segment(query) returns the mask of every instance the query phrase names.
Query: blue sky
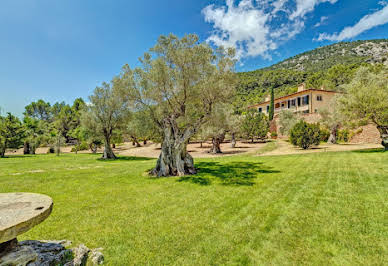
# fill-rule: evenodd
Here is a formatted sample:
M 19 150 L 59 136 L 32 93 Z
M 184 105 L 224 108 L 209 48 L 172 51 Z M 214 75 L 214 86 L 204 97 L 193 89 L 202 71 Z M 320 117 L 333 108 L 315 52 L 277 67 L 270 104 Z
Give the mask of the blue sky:
M 219 0 L 150 0 L 146 1 L 124 0 L 69 0 L 63 1 L 41 0 L 3 0 L 0 4 L 0 107 L 3 112 L 12 112 L 20 116 L 26 104 L 41 98 L 52 103 L 59 101 L 71 102 L 78 97 L 87 98 L 96 86 L 104 81 L 108 81 L 120 71 L 121 66 L 127 63 L 133 67 L 137 66 L 138 58 L 148 49 L 153 46 L 159 35 L 172 33 L 181 36 L 187 33 L 197 33 L 203 41 L 208 41 L 212 46 L 227 45 L 236 47 L 239 55 L 238 71 L 252 70 L 267 66 L 304 51 L 343 40 L 345 41 L 363 39 L 388 38 L 388 7 L 386 1 L 359 0 Z

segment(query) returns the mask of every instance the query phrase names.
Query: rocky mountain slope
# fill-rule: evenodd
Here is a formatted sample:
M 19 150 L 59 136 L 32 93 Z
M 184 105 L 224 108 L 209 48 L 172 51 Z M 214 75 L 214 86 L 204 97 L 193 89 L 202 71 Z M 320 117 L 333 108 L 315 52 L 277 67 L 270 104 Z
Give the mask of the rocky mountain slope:
M 342 42 L 308 51 L 285 60 L 265 69 L 270 70 L 283 69 L 309 71 L 321 71 L 329 68 L 335 65 L 340 64 L 369 63 L 388 63 L 388 39 L 382 39 L 378 40 L 372 40 L 348 42 Z

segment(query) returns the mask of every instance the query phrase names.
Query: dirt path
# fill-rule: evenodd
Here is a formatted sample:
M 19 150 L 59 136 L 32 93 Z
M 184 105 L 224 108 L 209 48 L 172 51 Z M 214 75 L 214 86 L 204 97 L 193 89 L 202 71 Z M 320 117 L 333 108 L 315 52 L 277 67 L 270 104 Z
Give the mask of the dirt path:
M 287 141 L 283 140 L 278 140 L 276 149 L 266 152 L 260 154 L 260 156 L 273 155 L 301 154 L 319 152 L 342 151 L 346 151 L 359 150 L 366 149 L 381 148 L 382 146 L 378 144 L 336 144 L 332 145 L 326 144 L 322 144 L 317 147 L 312 148 L 307 150 L 304 150 L 300 148 L 295 147 Z
M 269 155 L 303 154 L 308 153 L 334 151 L 345 151 L 366 149 L 381 148 L 381 145 L 377 144 L 338 144 L 334 145 L 322 144 L 318 147 L 307 150 L 300 149 L 293 146 L 284 140 L 278 140 L 275 142 L 263 143 L 237 142 L 236 147 L 231 149 L 231 143 L 225 143 L 221 144 L 222 154 L 216 154 L 216 155 L 208 153 L 211 147 L 211 143 L 203 143 L 201 148 L 201 143 L 193 143 L 189 144 L 187 149 L 194 158 L 211 158 L 223 156 L 227 156 L 248 154 L 264 156 Z M 150 143 L 141 147 L 135 147 L 130 143 L 125 143 L 118 146 L 114 149 L 115 154 L 125 156 L 132 156 L 156 158 L 160 155 L 160 144 Z M 23 154 L 23 149 L 7 151 L 6 155 L 19 155 Z M 40 148 L 35 152 L 38 154 L 46 154 L 48 149 L 49 148 Z M 64 147 L 60 149 L 62 153 L 71 153 L 71 147 Z M 90 151 L 82 151 L 79 153 L 90 153 Z M 98 152 L 102 153 L 103 149 L 99 149 Z
M 253 153 L 265 147 L 266 143 L 257 143 L 237 142 L 236 147 L 231 149 L 231 143 L 225 143 L 221 144 L 222 155 L 221 153 L 216 155 L 208 153 L 211 147 L 211 143 L 203 143 L 201 148 L 200 143 L 192 143 L 188 145 L 187 149 L 190 154 L 195 158 L 209 158 L 223 156 L 229 156 L 233 155 L 242 154 Z M 134 148 L 130 143 L 125 143 L 116 149 L 116 153 L 120 155 L 129 156 L 149 157 L 153 158 L 157 158 L 160 153 L 160 144 L 156 144 L 152 143 L 146 145 L 146 146 Z

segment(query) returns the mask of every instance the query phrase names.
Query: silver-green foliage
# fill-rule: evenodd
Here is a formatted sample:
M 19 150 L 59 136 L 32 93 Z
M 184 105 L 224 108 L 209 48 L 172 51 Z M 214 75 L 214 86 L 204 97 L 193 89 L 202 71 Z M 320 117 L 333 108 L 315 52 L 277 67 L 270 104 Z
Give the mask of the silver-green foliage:
M 358 123 L 364 123 L 369 122 L 376 125 L 380 133 L 382 140 L 382 144 L 388 151 L 388 67 L 385 66 L 382 70 L 378 69 L 376 70 L 371 68 L 361 67 L 357 72 L 351 83 L 345 86 L 347 93 L 343 95 L 340 100 L 340 107 L 343 114 L 346 115 L 349 120 Z
M 244 116 L 241 127 L 242 134 L 244 135 L 253 142 L 255 138 L 262 139 L 266 138 L 269 128 L 269 121 L 268 117 L 264 114 L 252 109 L 250 110 L 244 114 Z

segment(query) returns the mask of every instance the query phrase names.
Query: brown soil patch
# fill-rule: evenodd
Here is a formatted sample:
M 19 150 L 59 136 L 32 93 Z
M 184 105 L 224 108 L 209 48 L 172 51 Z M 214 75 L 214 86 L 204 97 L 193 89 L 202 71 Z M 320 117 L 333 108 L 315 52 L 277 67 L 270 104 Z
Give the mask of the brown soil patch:
M 301 154 L 321 152 L 332 152 L 345 151 L 360 150 L 367 149 L 382 148 L 382 145 L 372 143 L 368 144 L 332 144 L 334 145 L 328 144 L 322 144 L 317 147 L 312 147 L 311 149 L 305 150 L 294 146 L 288 142 L 284 140 L 278 140 L 276 149 L 272 151 L 262 153 L 261 156 L 266 155 L 278 155 L 297 154 Z
M 260 152 L 268 143 L 263 143 L 237 142 L 236 147 L 232 148 L 230 143 L 225 143 L 221 144 L 221 149 L 223 153 L 214 155 L 207 152 L 211 149 L 211 143 L 207 142 L 202 144 L 202 148 L 200 143 L 189 143 L 187 150 L 194 158 L 211 158 L 223 156 L 227 156 L 247 154 L 260 154 L 260 156 L 269 155 L 305 154 L 306 153 L 337 151 L 346 151 L 368 149 L 379 148 L 383 147 L 381 145 L 372 143 L 368 144 L 334 144 L 336 145 L 321 144 L 320 146 L 305 150 L 295 147 L 283 139 L 278 139 L 276 142 L 276 148 L 272 150 Z M 113 149 L 116 155 L 129 156 L 156 158 L 160 155 L 160 144 L 150 142 L 148 144 L 137 147 L 133 146 L 132 143 L 125 143 Z M 11 150 L 6 153 L 8 155 L 23 155 L 23 149 L 19 149 L 17 150 Z M 49 148 L 38 148 L 35 154 L 46 154 L 48 149 Z M 70 153 L 72 146 L 60 148 L 62 153 Z M 78 153 L 92 153 L 89 149 L 88 151 L 81 151 Z M 98 153 L 103 153 L 103 148 L 98 149 Z
M 222 153 L 216 155 L 208 153 L 211 147 L 211 143 L 203 143 L 202 148 L 200 143 L 190 143 L 187 148 L 187 151 L 195 158 L 209 158 L 223 156 L 228 156 L 242 154 L 253 153 L 259 150 L 264 147 L 267 143 L 255 143 L 241 142 L 237 142 L 236 147 L 232 148 L 230 143 L 225 143 L 221 144 Z M 123 145 L 121 145 L 115 149 L 115 153 L 120 155 L 129 156 L 134 156 L 156 158 L 159 156 L 161 147 L 160 144 L 150 143 L 144 146 L 140 147 L 133 147 L 131 143 L 126 143 Z
M 6 155 L 23 155 L 23 148 L 21 148 L 19 149 L 7 150 Z M 37 153 L 35 154 L 47 154 L 49 147 L 39 147 L 41 148 L 37 148 L 35 152 Z M 67 146 L 65 147 L 61 147 L 61 153 L 70 153 L 72 148 L 74 147 L 70 146 Z

